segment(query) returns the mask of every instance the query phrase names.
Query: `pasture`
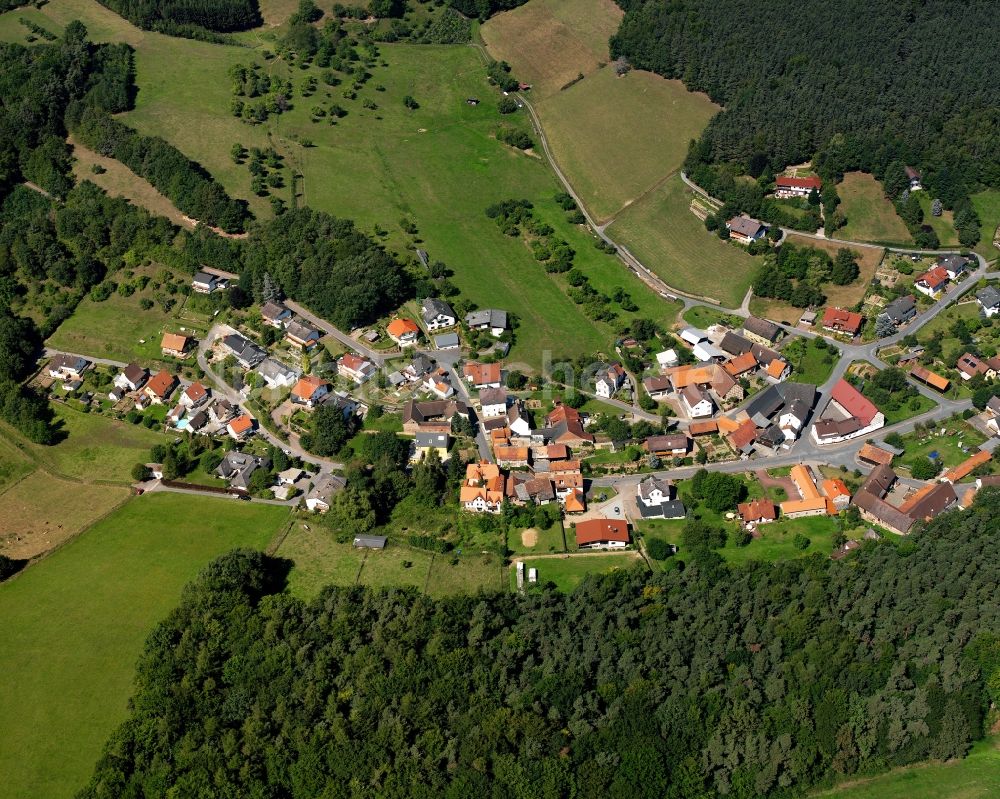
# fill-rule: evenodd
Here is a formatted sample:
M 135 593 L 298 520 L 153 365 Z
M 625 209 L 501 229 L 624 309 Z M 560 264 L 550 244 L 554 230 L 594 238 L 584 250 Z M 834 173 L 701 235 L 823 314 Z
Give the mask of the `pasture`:
M 884 195 L 881 184 L 869 173 L 852 172 L 845 174 L 842 182 L 837 188 L 842 201 L 841 208 L 847 219 L 847 224 L 834 233 L 834 237 L 849 240 L 911 244 L 912 240 L 908 230 L 892 204 Z
M 814 799 L 931 799 L 986 799 L 1000 794 L 1000 738 L 991 737 L 975 743 L 968 756 L 960 760 L 921 763 L 872 778 L 852 780 L 840 786 L 813 794 Z
M 702 222 L 689 210 L 692 194 L 682 181 L 679 175 L 675 175 L 619 215 L 608 229 L 608 234 L 629 249 L 634 255 L 668 284 L 682 291 L 711 299 L 731 308 L 739 306 L 760 263 L 736 245 L 722 241 L 706 230 Z
M 959 247 L 958 236 L 953 224 L 953 211 L 943 210 L 941 216 L 936 217 L 931 214 L 933 198 L 927 191 L 920 191 L 915 193 L 920 202 L 925 224 L 929 225 L 935 231 L 942 247 Z
M 617 30 L 624 12 L 611 0 L 533 0 L 517 8 L 494 16 L 481 26 L 479 34 L 493 57 L 510 63 L 515 76 L 532 85 L 531 97 L 541 99 L 557 92 L 580 75 L 590 75 L 609 60 L 608 40 Z
M 525 563 L 525 580 L 527 586 L 527 575 L 530 568 L 538 568 L 538 585 L 542 587 L 552 582 L 559 591 L 570 594 L 589 574 L 604 574 L 621 569 L 638 568 L 647 569 L 646 563 L 636 551 L 621 553 L 584 553 L 562 557 L 520 558 Z M 512 564 L 509 569 L 509 580 L 512 590 L 516 589 L 516 567 Z
M 126 716 L 135 663 L 151 630 L 178 602 L 181 589 L 209 560 L 235 547 L 263 548 L 288 516 L 286 508 L 167 493 L 136 498 L 61 549 L 0 586 L 0 667 L 6 676 L 0 688 L 0 704 L 5 710 L 5 730 L 0 742 L 0 770 L 4 775 L 4 795 L 13 799 L 37 797 L 71 797 L 86 780 L 107 736 Z
M 993 243 L 1000 221 L 1000 191 L 989 189 L 972 195 L 971 200 L 981 222 L 981 237 L 974 250 L 989 260 L 997 259 L 998 252 Z

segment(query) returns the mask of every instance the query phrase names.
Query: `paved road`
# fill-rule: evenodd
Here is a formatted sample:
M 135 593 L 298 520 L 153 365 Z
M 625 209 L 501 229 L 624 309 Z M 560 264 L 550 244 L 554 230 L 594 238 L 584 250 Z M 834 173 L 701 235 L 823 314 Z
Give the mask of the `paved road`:
M 44 356 L 50 358 L 59 355 L 82 358 L 95 364 L 121 368 L 125 368 L 128 364 L 119 361 L 91 356 L 79 353 L 74 353 L 45 347 L 44 352 Z
M 360 342 L 321 318 L 317 316 L 300 304 L 286 299 L 284 303 L 289 309 L 321 330 L 337 339 L 350 349 L 364 356 L 380 367 L 384 364 L 385 359 L 384 355 Z
M 234 502 L 241 501 L 234 495 L 208 491 L 200 491 L 196 489 L 190 489 L 164 485 L 158 480 L 140 484 L 146 493 L 159 492 L 166 492 L 193 495 L 201 497 L 211 497 Z M 253 498 L 251 503 L 292 507 L 297 505 L 301 499 L 301 495 L 289 500 L 265 499 Z
M 218 376 L 212 368 L 208 360 L 208 354 L 216 340 L 237 331 L 227 325 L 218 324 L 213 326 L 199 344 L 196 361 L 215 391 L 221 394 L 235 406 L 242 408 L 242 398 L 239 393 Z M 327 470 L 338 470 L 343 468 L 344 464 L 312 454 L 302 448 L 297 441 L 283 441 L 271 433 L 260 421 L 256 433 L 276 447 L 285 450 L 307 462 L 314 463 Z M 253 415 L 244 409 L 249 415 Z

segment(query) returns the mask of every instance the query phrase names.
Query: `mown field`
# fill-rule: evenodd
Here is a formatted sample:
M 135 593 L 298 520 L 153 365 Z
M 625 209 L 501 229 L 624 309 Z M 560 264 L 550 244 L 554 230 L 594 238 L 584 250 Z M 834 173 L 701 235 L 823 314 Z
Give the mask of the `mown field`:
M 837 188 L 842 201 L 841 207 L 847 219 L 847 224 L 834 234 L 836 238 L 859 241 L 888 242 L 907 244 L 912 242 L 909 232 L 890 201 L 885 198 L 881 185 L 870 174 L 857 172 L 845 174 L 842 182 Z
M 623 242 L 635 256 L 670 285 L 686 292 L 711 298 L 727 307 L 738 307 L 751 283 L 754 272 L 760 263 L 737 246 L 720 240 L 705 229 L 703 223 L 690 211 L 691 193 L 677 174 L 620 214 L 608 229 L 608 234 L 617 241 Z
M 697 137 L 718 109 L 705 95 L 688 92 L 680 81 L 669 81 L 651 73 L 633 71 L 620 79 L 611 68 L 605 68 L 538 104 L 537 109 L 555 158 L 589 209 L 601 223 L 608 221 L 681 166 L 690 140 Z
M 214 556 L 237 546 L 261 548 L 274 536 L 289 512 L 284 508 L 173 494 L 138 497 L 63 548 L 0 587 L 0 667 L 6 677 L 0 685 L 0 707 L 4 707 L 4 734 L 0 739 L 0 773 L 4 774 L 5 798 L 71 797 L 87 778 L 107 736 L 125 717 L 135 662 L 151 629 L 177 604 L 181 588 Z
M 481 26 L 480 35 L 493 57 L 510 63 L 516 76 L 532 86 L 530 97 L 541 99 L 557 92 L 580 75 L 590 75 L 609 61 L 608 40 L 617 30 L 624 12 L 611 0 L 533 0 L 517 8 L 494 16 Z
M 638 568 L 646 569 L 646 563 L 637 552 L 566 555 L 566 557 L 522 558 L 525 565 L 525 579 L 526 583 L 529 568 L 538 568 L 538 586 L 544 586 L 552 582 L 559 591 L 569 593 L 575 588 L 590 574 L 604 574 L 621 569 Z M 516 589 L 516 567 L 512 565 L 509 569 L 509 582 L 512 589 Z
M 1000 739 L 992 737 L 976 743 L 967 757 L 957 761 L 925 763 L 901 769 L 873 778 L 852 781 L 836 788 L 812 794 L 813 798 L 824 797 L 830 799 L 986 799 L 1000 795 Z
M 974 249 L 988 260 L 996 259 L 998 255 L 998 250 L 993 244 L 997 229 L 1000 224 L 1000 190 L 989 189 L 972 195 L 971 200 L 981 222 L 981 232 L 980 241 Z

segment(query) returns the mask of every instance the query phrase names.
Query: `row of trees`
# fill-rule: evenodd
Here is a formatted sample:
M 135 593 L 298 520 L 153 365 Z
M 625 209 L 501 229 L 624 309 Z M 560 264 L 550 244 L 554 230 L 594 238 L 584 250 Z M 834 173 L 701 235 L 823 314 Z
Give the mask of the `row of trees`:
M 588 578 L 571 596 L 550 592 L 483 594 L 435 601 L 412 590 L 328 589 L 308 604 L 280 592 L 286 566 L 256 552 L 237 551 L 211 564 L 183 593 L 181 604 L 152 634 L 139 661 L 130 718 L 113 734 L 81 798 L 140 794 L 154 784 L 158 793 L 282 796 L 607 797 L 789 797 L 836 778 L 875 772 L 925 759 L 961 757 L 982 733 L 987 707 L 1000 697 L 1000 605 L 988 601 L 1000 576 L 1000 541 L 994 533 L 1000 493 L 985 488 L 970 511 L 947 513 L 898 545 L 871 543 L 846 562 L 815 555 L 789 562 L 726 566 L 711 550 L 713 532 L 689 533 L 706 545 L 681 551 L 664 574 L 635 570 Z
M 208 31 L 225 32 L 239 31 L 259 26 L 263 22 L 257 0 L 99 0 L 102 4 L 139 27 L 168 34 L 196 38 L 213 38 L 204 34 Z
M 834 258 L 828 252 L 814 247 L 793 245 L 786 242 L 772 254 L 767 255 L 754 280 L 753 289 L 757 296 L 780 299 L 800 308 L 822 305 L 826 298 L 821 287 L 829 281 L 837 285 L 848 285 L 860 276 L 857 253 L 847 248 L 840 248 Z

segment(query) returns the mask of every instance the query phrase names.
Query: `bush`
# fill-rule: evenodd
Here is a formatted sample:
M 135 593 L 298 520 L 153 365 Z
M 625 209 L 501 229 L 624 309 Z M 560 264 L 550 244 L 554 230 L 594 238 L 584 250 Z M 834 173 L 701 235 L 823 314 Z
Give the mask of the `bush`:
M 808 549 L 811 544 L 810 539 L 801 533 L 796 533 L 793 539 L 793 545 L 796 549 L 801 550 Z
M 519 106 L 516 100 L 511 97 L 502 97 L 497 104 L 498 111 L 502 114 L 510 114 L 516 112 Z
M 666 542 L 658 538 L 651 538 L 646 540 L 646 550 L 649 556 L 654 559 L 660 561 L 665 560 L 674 554 L 673 547 Z
M 926 457 L 922 457 L 914 460 L 909 464 L 912 477 L 919 480 L 930 480 L 937 476 L 941 470 L 941 466 L 940 462 Z
M 149 480 L 152 475 L 151 469 L 142 463 L 136 463 L 132 468 L 131 473 L 132 479 L 138 482 L 143 482 Z

